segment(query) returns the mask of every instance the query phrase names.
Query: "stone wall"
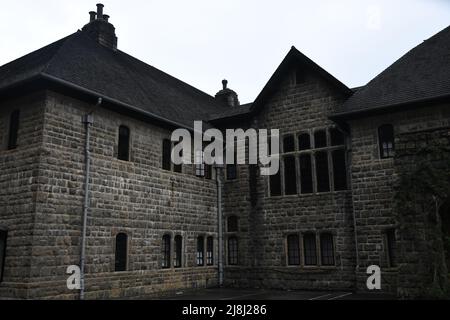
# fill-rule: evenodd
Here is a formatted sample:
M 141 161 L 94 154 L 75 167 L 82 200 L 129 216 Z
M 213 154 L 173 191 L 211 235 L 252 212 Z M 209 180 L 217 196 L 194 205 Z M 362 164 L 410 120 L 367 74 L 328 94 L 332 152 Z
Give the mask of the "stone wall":
M 225 274 L 226 284 L 241 287 L 259 287 L 285 289 L 348 289 L 354 287 L 354 245 L 351 192 L 345 191 L 318 193 L 309 195 L 269 196 L 269 177 L 257 176 L 256 203 L 252 206 L 249 185 L 249 169 L 241 167 L 238 181 L 232 182 L 240 189 L 227 195 L 225 205 L 227 213 L 237 213 L 243 222 L 241 232 L 248 232 L 250 236 L 240 246 L 241 255 L 246 255 L 238 266 L 227 266 Z M 314 73 L 308 73 L 305 77 L 305 83 L 293 84 L 293 74 L 284 79 L 252 124 L 256 128 L 280 129 L 280 135 L 297 134 L 304 131 L 312 132 L 316 129 L 324 129 L 335 125 L 327 118 L 334 106 L 343 101 L 344 97 L 322 78 Z M 334 238 L 336 264 L 332 267 L 319 266 L 311 267 L 287 265 L 286 240 L 288 234 L 295 233 L 301 235 L 311 231 L 318 235 L 323 232 L 331 232 Z
M 162 139 L 170 137 L 171 131 L 100 108 L 93 109 L 94 122 L 91 132 L 92 165 L 91 170 L 91 198 L 87 234 L 86 265 L 86 298 L 113 298 L 152 295 L 158 292 L 217 285 L 217 232 L 216 181 L 194 177 L 192 167 L 186 165 L 181 174 L 162 170 Z M 34 245 L 27 255 L 30 278 L 28 297 L 33 298 L 55 297 L 60 298 L 76 298 L 77 293 L 69 291 L 66 286 L 66 268 L 70 265 L 79 265 L 84 176 L 84 150 L 85 132 L 80 118 L 93 107 L 74 99 L 48 91 L 40 123 L 43 130 L 39 170 L 35 187 L 34 205 L 31 197 L 25 201 L 34 209 L 33 238 L 26 238 Z M 162 238 L 166 234 L 183 236 L 183 268 L 162 270 Z M 200 235 L 214 237 L 215 265 L 210 267 L 196 267 L 196 238 Z M 128 263 L 126 272 L 114 272 L 115 235 L 124 231 L 128 236 Z M 117 160 L 118 129 L 120 125 L 127 125 L 131 131 L 130 162 Z M 8 258 L 6 266 L 11 266 L 12 260 Z M 10 276 L 7 272 L 5 284 Z

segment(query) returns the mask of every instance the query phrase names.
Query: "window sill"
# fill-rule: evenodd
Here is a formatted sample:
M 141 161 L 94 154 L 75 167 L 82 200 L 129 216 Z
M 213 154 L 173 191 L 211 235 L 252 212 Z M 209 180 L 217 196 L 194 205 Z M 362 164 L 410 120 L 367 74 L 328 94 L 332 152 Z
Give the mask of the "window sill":
M 297 197 L 299 198 L 315 196 L 331 195 L 338 194 L 342 194 L 351 192 L 351 189 L 346 189 L 348 190 L 343 190 L 326 192 L 322 192 L 303 194 L 286 195 L 274 196 L 267 196 L 264 198 L 269 199 L 274 199 L 289 198 L 293 198 Z

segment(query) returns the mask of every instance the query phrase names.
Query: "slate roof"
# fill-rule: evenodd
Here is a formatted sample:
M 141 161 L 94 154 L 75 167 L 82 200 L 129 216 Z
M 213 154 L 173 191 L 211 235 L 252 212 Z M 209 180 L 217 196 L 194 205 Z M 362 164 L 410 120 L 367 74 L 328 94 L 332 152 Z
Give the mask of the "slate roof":
M 450 96 L 450 26 L 443 30 L 411 50 L 359 90 L 342 105 L 336 109 L 334 117 L 342 116 L 387 108 L 389 107 L 398 106 Z
M 87 89 L 91 92 L 103 97 L 125 104 L 153 115 L 159 119 L 163 119 L 192 128 L 194 120 L 207 120 L 211 114 L 219 114 L 228 108 L 209 95 L 119 50 L 115 51 L 102 46 L 81 31 L 79 31 L 67 37 L 5 65 L 0 68 L 0 90 L 7 90 L 9 86 L 21 81 L 37 77 L 63 81 L 68 84 Z

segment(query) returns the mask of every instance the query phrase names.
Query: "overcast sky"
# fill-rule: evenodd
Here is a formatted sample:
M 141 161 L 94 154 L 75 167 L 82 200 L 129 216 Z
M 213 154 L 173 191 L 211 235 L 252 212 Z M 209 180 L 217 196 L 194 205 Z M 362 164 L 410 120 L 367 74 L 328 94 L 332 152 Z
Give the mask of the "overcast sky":
M 161 0 L 157 1 L 141 0 L 105 0 L 105 13 L 111 16 L 110 21 L 115 25 L 120 49 L 212 95 L 221 89 L 221 79 L 229 79 L 229 86 L 237 92 L 242 103 L 253 101 L 293 45 L 333 75 L 350 87 L 363 85 L 412 48 L 450 24 L 450 0 L 318 0 L 313 1 L 293 0 L 188 0 Z M 2 1 L 0 12 L 0 65 L 4 64 L 74 32 L 89 21 L 88 11 L 95 10 L 96 1 L 38 0 L 22 0 L 18 1 Z

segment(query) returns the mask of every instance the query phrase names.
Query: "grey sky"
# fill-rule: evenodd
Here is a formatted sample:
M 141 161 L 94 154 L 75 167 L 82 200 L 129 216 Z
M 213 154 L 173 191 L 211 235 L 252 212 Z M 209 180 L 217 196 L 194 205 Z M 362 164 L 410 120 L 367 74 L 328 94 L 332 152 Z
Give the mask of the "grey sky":
M 450 1 L 440 0 L 358 0 L 275 1 L 253 0 L 166 0 L 162 1 L 134 0 L 104 0 L 106 14 L 110 15 L 118 36 L 120 49 L 212 95 L 221 88 L 221 79 L 229 79 L 230 87 L 237 91 L 242 103 L 253 101 L 291 47 L 293 45 L 340 80 L 350 87 L 363 85 L 413 47 L 450 24 Z M 95 9 L 96 1 L 23 0 L 19 1 L 2 1 L 0 13 L 0 66 L 8 62 L 74 32 L 88 22 L 88 12 Z

